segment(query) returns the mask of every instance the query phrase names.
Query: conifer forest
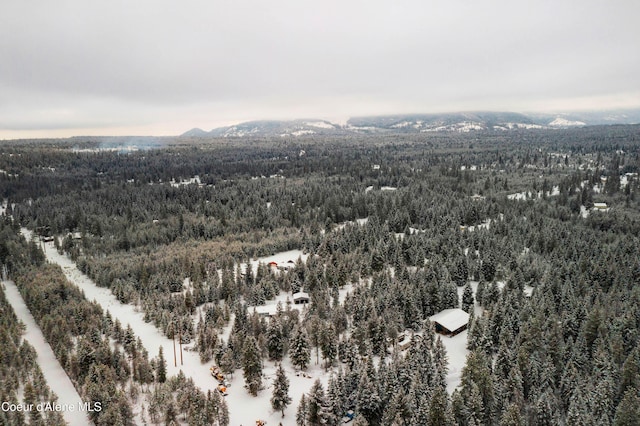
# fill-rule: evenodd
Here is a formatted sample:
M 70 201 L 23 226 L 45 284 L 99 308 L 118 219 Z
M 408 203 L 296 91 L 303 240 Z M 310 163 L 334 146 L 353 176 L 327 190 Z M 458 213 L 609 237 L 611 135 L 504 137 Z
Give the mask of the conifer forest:
M 80 412 L 27 409 L 58 399 L 37 354 L 8 295 L 14 285 L 81 400 L 93 406 L 83 414 L 95 425 L 301 425 L 453 425 L 464 426 L 639 425 L 640 419 L 640 125 L 619 125 L 547 130 L 356 134 L 347 136 L 158 138 L 153 145 L 132 148 L 125 139 L 84 138 L 0 141 L 0 265 L 3 281 L 0 301 L 0 425 L 64 425 Z M 464 319 L 451 327 L 444 314 Z

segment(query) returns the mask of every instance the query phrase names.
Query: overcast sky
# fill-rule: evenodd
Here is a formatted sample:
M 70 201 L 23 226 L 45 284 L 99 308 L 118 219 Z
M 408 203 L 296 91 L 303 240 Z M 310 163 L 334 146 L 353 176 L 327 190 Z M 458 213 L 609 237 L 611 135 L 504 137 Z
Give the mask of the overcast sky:
M 206 130 L 253 119 L 314 118 L 340 120 L 359 115 L 484 110 L 527 112 L 640 107 L 640 0 L 386 0 L 4 0 L 0 1 L 0 138 L 84 135 L 153 134 L 178 134 L 197 126 Z

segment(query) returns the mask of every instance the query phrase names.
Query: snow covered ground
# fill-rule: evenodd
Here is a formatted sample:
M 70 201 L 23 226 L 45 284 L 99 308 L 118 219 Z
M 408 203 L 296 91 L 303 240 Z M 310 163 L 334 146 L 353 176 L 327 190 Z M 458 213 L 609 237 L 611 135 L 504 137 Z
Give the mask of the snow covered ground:
M 580 214 L 582 218 L 587 218 L 589 215 L 589 211 L 585 206 L 581 205 L 580 208 Z
M 528 191 L 530 192 L 523 192 L 506 195 L 509 200 L 516 200 L 539 199 L 543 197 L 543 191 L 534 192 Z M 547 196 L 555 196 L 560 195 L 559 186 L 554 186 L 550 192 L 547 192 Z
M 273 315 L 277 312 L 277 306 L 279 302 L 283 311 L 286 307 L 289 301 L 291 309 L 297 310 L 302 314 L 308 305 L 304 304 L 293 304 L 292 295 L 288 292 L 281 291 L 276 297 L 275 299 L 268 300 L 264 305 L 252 306 L 248 306 L 248 312 L 251 313 L 255 312 L 264 314 Z M 351 283 L 338 290 L 338 299 L 341 304 L 343 303 L 348 293 L 352 290 L 353 286 Z
M 189 179 L 179 181 L 181 182 L 176 182 L 174 178 L 169 182 L 172 187 L 177 187 L 189 185 L 193 184 L 202 185 L 200 178 L 198 175 L 197 175 Z
M 349 221 L 342 223 L 338 224 L 335 229 L 340 230 L 344 229 L 347 225 L 351 225 L 356 224 L 360 226 L 363 226 L 367 224 L 369 219 L 368 218 L 359 218 L 354 221 Z
M 27 307 L 16 285 L 11 281 L 3 281 L 2 284 L 8 301 L 13 308 L 19 320 L 25 324 L 26 330 L 24 337 L 35 349 L 37 355 L 36 359 L 50 388 L 58 397 L 58 403 L 64 408 L 70 407 L 62 412 L 65 420 L 71 426 L 77 425 L 81 426 L 92 424 L 85 412 L 80 412 L 80 405 L 83 402 L 68 376 L 56 358 L 50 346 L 45 339 L 39 327 Z
M 447 391 L 450 395 L 460 385 L 462 370 L 466 362 L 466 358 L 469 352 L 467 348 L 466 349 L 467 341 L 468 331 L 466 330 L 452 337 L 440 335 L 439 336 L 447 353 L 448 363 L 448 373 L 446 379 L 447 387 Z
M 45 243 L 45 254 L 48 261 L 60 266 L 68 280 L 84 291 L 85 297 L 89 300 L 94 300 L 121 322 L 124 328 L 129 323 L 135 334 L 140 337 L 144 346 L 152 357 L 157 355 L 161 345 L 167 361 L 167 372 L 169 376 L 176 375 L 181 369 L 187 378 L 192 378 L 196 386 L 205 391 L 216 389 L 217 383 L 210 374 L 211 363 L 201 363 L 197 352 L 183 351 L 181 359 L 178 347 L 174 364 L 174 349 L 173 342 L 161 333 L 154 325 L 143 320 L 143 314 L 131 305 L 121 303 L 108 289 L 97 286 L 92 280 L 77 269 L 73 261 L 64 255 L 60 255 L 51 243 Z M 254 425 L 256 419 L 267 420 L 268 424 L 277 425 L 279 421 L 284 425 L 295 425 L 295 413 L 301 396 L 310 390 L 315 378 L 320 378 L 326 388 L 329 377 L 319 365 L 315 365 L 315 351 L 314 349 L 310 366 L 306 374 L 312 378 L 293 375 L 293 368 L 287 358 L 283 363 L 285 371 L 289 372 L 291 404 L 285 412 L 286 417 L 282 420 L 280 412 L 274 413 L 270 405 L 272 379 L 275 375 L 275 367 L 273 363 L 265 362 L 263 384 L 266 388 L 256 397 L 251 397 L 244 388 L 244 381 L 241 370 L 237 370 L 229 382 L 228 394 L 225 398 L 228 405 L 231 425 Z M 250 263 L 255 267 L 261 262 L 295 259 L 300 255 L 304 256 L 301 251 L 294 250 L 255 260 Z M 31 239 L 32 232 L 23 227 L 22 232 L 27 239 Z
M 276 262 L 278 265 L 278 267 L 292 267 L 300 257 L 303 262 L 307 260 L 308 254 L 303 253 L 301 250 L 292 250 L 284 252 L 276 253 L 276 254 L 255 259 L 250 262 L 252 268 L 252 272 L 255 274 L 257 271 L 259 263 L 268 264 L 271 262 Z M 246 265 L 242 265 L 240 270 L 244 271 L 246 269 Z

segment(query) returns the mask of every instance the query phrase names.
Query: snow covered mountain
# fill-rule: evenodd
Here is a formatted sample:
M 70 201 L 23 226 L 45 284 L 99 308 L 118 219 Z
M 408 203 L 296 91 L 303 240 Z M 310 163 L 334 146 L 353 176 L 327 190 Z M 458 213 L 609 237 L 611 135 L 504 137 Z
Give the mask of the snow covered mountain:
M 301 136 L 318 134 L 323 135 L 341 133 L 341 127 L 326 120 L 312 119 L 308 120 L 270 121 L 254 121 L 242 123 L 235 125 L 213 129 L 208 135 L 219 137 L 267 136 L 280 136 L 284 137 L 289 136 Z
M 585 126 L 586 124 L 585 122 L 573 120 L 569 120 L 565 118 L 559 117 L 557 117 L 551 122 L 549 124 L 550 127 L 557 127 L 561 128 L 576 127 Z
M 573 113 L 543 114 L 525 114 L 509 112 L 470 112 L 431 114 L 413 114 L 361 117 L 352 117 L 343 125 L 320 119 L 305 119 L 281 121 L 251 121 L 225 127 L 216 128 L 208 132 L 197 128 L 184 133 L 182 137 L 244 137 L 248 136 L 261 137 L 295 137 L 319 135 L 338 135 L 361 134 L 451 132 L 463 133 L 479 131 L 511 131 L 523 129 L 557 129 L 606 124 L 631 124 L 640 123 L 640 110 L 627 110 L 625 111 L 612 111 Z

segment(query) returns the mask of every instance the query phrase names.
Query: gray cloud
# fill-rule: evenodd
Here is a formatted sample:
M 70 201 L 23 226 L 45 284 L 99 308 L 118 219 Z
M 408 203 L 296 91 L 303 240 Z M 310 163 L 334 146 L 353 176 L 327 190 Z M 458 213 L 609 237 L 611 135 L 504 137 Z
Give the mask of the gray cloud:
M 634 20 L 640 15 L 640 2 L 629 0 L 610 2 L 587 0 L 516 2 L 503 0 L 361 1 L 239 0 L 207 1 L 193 0 L 81 1 L 7 0 L 0 7 L 0 134 L 31 129 L 86 129 L 145 128 L 177 133 L 193 125 L 205 127 L 246 119 L 346 115 L 401 112 L 423 112 L 459 109 L 509 109 L 611 107 L 640 105 L 640 57 L 635 52 L 640 28 Z

